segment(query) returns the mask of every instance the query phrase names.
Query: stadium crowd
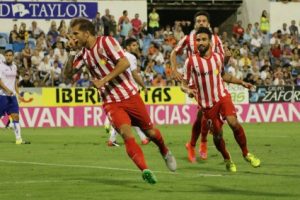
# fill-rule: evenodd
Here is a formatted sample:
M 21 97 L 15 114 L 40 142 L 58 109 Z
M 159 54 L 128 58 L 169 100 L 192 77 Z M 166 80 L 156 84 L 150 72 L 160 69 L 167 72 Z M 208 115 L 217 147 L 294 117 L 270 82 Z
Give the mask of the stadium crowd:
M 223 43 L 224 48 L 228 48 L 232 55 L 225 69 L 234 76 L 238 78 L 256 85 L 277 85 L 281 86 L 286 85 L 300 85 L 300 38 L 298 26 L 295 20 L 282 24 L 282 28 L 274 33 L 270 33 L 270 29 L 268 13 L 263 11 L 260 22 L 249 23 L 245 27 L 240 20 L 233 24 L 232 32 L 224 32 L 220 33 L 218 27 L 213 27 L 212 32 L 219 35 Z M 15 52 L 15 60 L 19 73 L 19 87 L 69 87 L 73 86 L 84 87 L 91 87 L 90 74 L 85 68 L 77 79 L 71 80 L 64 78 L 63 73 L 64 64 L 67 62 L 70 52 L 67 43 L 70 31 L 69 27 L 63 19 L 59 24 L 52 20 L 49 30 L 41 30 L 35 20 L 29 25 L 22 22 L 19 28 L 15 23 L 10 33 L 7 33 L 8 40 L 2 48 L 12 48 Z M 179 84 L 172 79 L 172 68 L 170 62 L 170 54 L 172 50 L 181 38 L 193 29 L 191 21 L 176 21 L 172 24 L 162 27 L 159 24 L 159 15 L 154 8 L 149 14 L 149 24 L 143 23 L 139 18 L 138 12 L 133 19 L 129 19 L 128 13 L 125 9 L 117 21 L 107 8 L 102 16 L 99 12 L 92 21 L 94 24 L 99 35 L 110 35 L 114 37 L 123 45 L 125 39 L 132 37 L 138 39 L 141 51 L 138 61 L 139 70 L 144 80 L 146 86 L 173 86 Z M 186 55 L 183 51 L 181 55 L 177 56 L 178 70 L 182 70 Z M 0 43 L 5 43 L 6 37 L 4 33 L 0 33 Z

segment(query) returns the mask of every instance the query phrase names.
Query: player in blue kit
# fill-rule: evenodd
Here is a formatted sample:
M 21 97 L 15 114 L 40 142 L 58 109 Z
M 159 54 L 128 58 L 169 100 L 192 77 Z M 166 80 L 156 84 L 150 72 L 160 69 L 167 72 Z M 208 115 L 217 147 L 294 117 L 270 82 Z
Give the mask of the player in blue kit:
M 16 139 L 16 144 L 31 144 L 29 143 L 31 142 L 22 140 L 21 134 L 21 130 L 19 122 L 19 107 L 17 99 L 17 96 L 19 93 L 16 80 L 17 72 L 17 67 L 13 62 L 14 57 L 14 53 L 13 50 L 6 50 L 4 54 L 5 58 L 5 60 L 4 61 L 0 61 L 0 106 L 0 117 L 5 116 L 3 115 L 8 115 L 12 118 L 12 122 L 13 126 L 12 127 L 14 131 Z

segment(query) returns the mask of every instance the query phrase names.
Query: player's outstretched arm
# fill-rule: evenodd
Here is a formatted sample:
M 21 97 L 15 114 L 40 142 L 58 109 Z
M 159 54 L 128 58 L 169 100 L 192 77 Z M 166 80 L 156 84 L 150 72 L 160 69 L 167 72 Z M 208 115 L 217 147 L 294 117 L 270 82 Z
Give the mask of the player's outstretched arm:
M 251 89 L 254 87 L 251 83 L 248 83 L 236 78 L 237 77 L 235 77 L 228 73 L 224 72 L 222 75 L 223 80 L 228 83 L 232 83 L 234 84 L 241 85 L 246 88 Z
M 176 49 L 172 50 L 171 55 L 170 53 L 170 58 L 172 70 L 172 75 L 174 79 L 178 81 L 182 81 L 182 74 L 177 71 L 177 63 L 176 59 L 177 53 L 175 50 Z
M 134 71 L 131 71 L 133 77 L 137 84 L 141 87 L 142 87 L 142 89 L 146 91 L 146 87 L 141 76 L 141 75 L 138 74 L 137 70 L 132 70 Z
M 181 91 L 182 91 L 187 94 L 188 94 L 189 97 L 192 98 L 196 96 L 196 90 L 189 87 L 186 81 L 187 80 L 182 80 L 181 83 L 181 88 L 180 86 Z

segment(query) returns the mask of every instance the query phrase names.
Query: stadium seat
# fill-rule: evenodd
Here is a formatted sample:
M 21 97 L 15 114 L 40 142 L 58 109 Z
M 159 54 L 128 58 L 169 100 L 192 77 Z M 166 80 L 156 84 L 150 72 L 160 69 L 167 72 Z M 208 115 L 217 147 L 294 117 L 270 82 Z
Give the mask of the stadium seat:
M 35 49 L 36 44 L 36 40 L 33 38 L 29 38 L 28 41 L 29 46 L 31 49 Z
M 11 49 L 9 50 L 13 50 L 13 45 L 11 44 L 6 44 L 5 49 L 6 50 Z
M 25 43 L 23 42 L 19 42 L 21 43 L 14 43 L 12 44 L 14 52 L 20 52 L 24 49 L 25 45 Z
M 6 44 L 10 43 L 9 42 L 9 37 L 7 33 L 1 32 L 0 33 L 0 49 L 5 49 L 6 48 Z

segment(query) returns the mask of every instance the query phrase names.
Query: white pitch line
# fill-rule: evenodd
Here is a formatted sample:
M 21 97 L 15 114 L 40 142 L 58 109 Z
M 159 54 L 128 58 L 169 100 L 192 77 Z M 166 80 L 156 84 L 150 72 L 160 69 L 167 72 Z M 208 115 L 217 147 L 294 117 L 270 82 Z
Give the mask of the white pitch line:
M 35 165 L 46 166 L 63 167 L 82 168 L 99 169 L 108 170 L 123 171 L 136 172 L 140 172 L 140 170 L 129 169 L 123 168 L 119 168 L 109 167 L 99 166 L 81 165 L 76 165 L 62 164 L 50 163 L 32 162 L 19 161 L 5 160 L 0 160 L 1 163 L 5 163 L 22 164 Z M 175 172 L 156 171 L 152 171 L 156 173 L 175 175 L 187 175 L 193 177 L 197 176 L 197 177 L 201 176 L 202 177 L 220 177 L 224 175 L 220 174 L 189 174 L 183 174 Z

